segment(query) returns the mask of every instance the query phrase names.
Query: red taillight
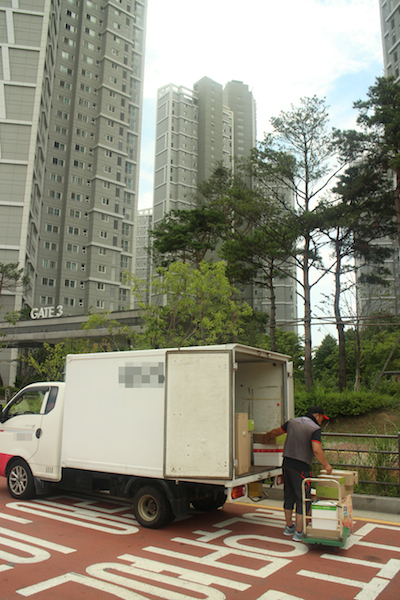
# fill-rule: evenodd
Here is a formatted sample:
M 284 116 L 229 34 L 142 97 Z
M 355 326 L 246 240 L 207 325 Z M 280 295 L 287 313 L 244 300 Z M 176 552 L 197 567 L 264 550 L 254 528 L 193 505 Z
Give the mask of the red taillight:
M 232 488 L 231 495 L 232 499 L 236 499 L 242 497 L 246 495 L 246 486 L 244 485 L 240 486 L 239 486 Z

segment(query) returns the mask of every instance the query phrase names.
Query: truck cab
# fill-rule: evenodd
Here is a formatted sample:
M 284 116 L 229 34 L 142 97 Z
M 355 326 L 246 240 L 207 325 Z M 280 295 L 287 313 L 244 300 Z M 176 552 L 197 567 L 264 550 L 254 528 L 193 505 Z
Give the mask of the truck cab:
M 2 410 L 0 417 L 0 475 L 6 477 L 9 491 L 12 496 L 18 498 L 29 498 L 35 490 L 35 480 L 32 474 L 34 472 L 37 483 L 42 477 L 46 480 L 58 480 L 61 474 L 60 463 L 63 402 L 65 383 L 61 382 L 47 382 L 28 385 L 15 395 Z

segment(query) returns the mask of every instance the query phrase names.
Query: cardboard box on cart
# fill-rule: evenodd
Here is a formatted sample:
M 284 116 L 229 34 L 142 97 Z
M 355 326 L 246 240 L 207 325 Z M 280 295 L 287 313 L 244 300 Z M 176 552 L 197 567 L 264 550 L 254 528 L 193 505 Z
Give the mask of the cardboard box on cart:
M 343 478 L 345 487 L 342 495 L 345 496 L 354 493 L 354 484 L 358 484 L 358 472 L 353 470 L 343 470 L 333 469 L 330 475 L 328 477 L 325 468 L 320 470 L 319 477 L 327 477 L 334 479 L 339 480 Z
M 338 525 L 338 503 L 334 501 L 324 500 L 317 500 L 311 504 L 311 524 L 313 529 L 331 530 L 336 530 Z
M 346 495 L 346 490 L 344 482 L 344 477 L 330 478 L 330 476 L 326 475 L 325 476 L 319 475 L 318 478 L 321 478 L 321 482 L 314 482 L 316 493 L 317 498 L 331 499 L 335 500 Z
M 313 482 L 316 492 L 316 498 L 311 507 L 312 521 L 307 527 L 306 532 L 307 536 L 324 539 L 339 539 L 340 533 L 340 524 L 351 533 L 353 528 L 353 509 L 351 492 L 353 491 L 354 483 L 358 483 L 358 473 L 355 471 L 333 470 L 331 474 L 327 475 L 326 470 L 321 470 L 318 478 L 321 478 L 321 482 Z M 322 508 L 328 504 L 332 504 L 332 508 Z M 336 513 L 334 506 L 338 507 Z M 333 518 L 336 514 L 336 520 Z

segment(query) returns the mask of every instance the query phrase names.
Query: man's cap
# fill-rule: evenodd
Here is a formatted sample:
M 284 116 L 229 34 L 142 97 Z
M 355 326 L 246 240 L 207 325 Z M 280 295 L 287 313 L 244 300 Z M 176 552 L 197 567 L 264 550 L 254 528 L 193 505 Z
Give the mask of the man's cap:
M 308 411 L 309 414 L 321 414 L 325 420 L 329 420 L 329 417 L 324 414 L 324 410 L 322 406 L 320 405 L 314 405 L 309 408 Z

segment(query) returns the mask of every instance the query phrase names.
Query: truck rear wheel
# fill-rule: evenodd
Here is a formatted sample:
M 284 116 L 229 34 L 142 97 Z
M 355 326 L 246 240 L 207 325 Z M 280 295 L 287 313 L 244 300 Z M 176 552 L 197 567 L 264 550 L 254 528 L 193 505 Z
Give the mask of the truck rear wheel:
M 137 491 L 133 498 L 133 511 L 136 519 L 141 526 L 156 529 L 162 527 L 173 521 L 174 517 L 168 498 L 163 490 L 155 486 L 144 486 Z
M 10 495 L 14 498 L 19 499 L 31 499 L 35 494 L 35 489 L 33 476 L 29 467 L 25 461 L 21 459 L 16 459 L 12 464 L 7 475 L 7 484 Z

